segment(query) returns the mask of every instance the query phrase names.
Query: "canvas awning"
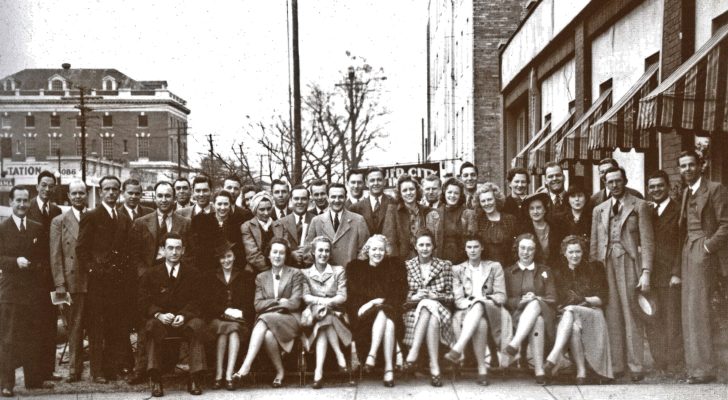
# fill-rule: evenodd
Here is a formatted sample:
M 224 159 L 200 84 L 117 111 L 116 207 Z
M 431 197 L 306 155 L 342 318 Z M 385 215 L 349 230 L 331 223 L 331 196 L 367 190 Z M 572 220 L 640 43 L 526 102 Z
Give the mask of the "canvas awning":
M 567 118 L 563 121 L 537 144 L 529 151 L 529 170 L 533 173 L 541 174 L 546 163 L 554 159 L 555 149 L 555 145 L 572 126 L 574 119 L 574 114 L 572 111 Z
M 513 167 L 528 168 L 528 159 L 529 151 L 550 132 L 551 123 L 549 120 L 541 129 L 538 133 L 531 138 L 531 139 L 512 160 L 511 165 Z
M 610 88 L 603 92 L 587 111 L 583 114 L 573 126 L 556 145 L 555 158 L 558 161 L 573 160 L 589 160 L 601 158 L 601 155 L 593 155 L 588 148 L 589 130 L 592 124 L 602 116 L 611 108 L 612 102 L 612 89 Z

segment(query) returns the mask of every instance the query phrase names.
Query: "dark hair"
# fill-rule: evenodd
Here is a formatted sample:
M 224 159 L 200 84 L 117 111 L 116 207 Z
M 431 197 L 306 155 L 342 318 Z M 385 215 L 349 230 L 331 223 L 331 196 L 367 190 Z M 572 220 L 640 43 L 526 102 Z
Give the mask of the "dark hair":
M 478 174 L 479 176 L 479 172 L 477 167 L 472 163 L 468 161 L 466 161 L 460 165 L 459 171 L 459 175 L 462 176 L 463 170 L 466 168 L 473 168 L 475 171 L 477 176 Z
M 514 179 L 516 175 L 521 174 L 525 175 L 527 184 L 530 183 L 530 176 L 528 172 L 525 168 L 517 167 L 515 168 L 509 169 L 507 173 L 507 181 L 510 183 Z
M 183 182 L 187 183 L 187 185 L 191 187 L 190 181 L 186 178 L 182 177 L 178 177 L 173 183 L 173 187 L 177 182 Z
M 435 236 L 433 232 L 426 228 L 420 228 L 415 235 L 415 243 L 422 237 L 429 237 L 431 240 L 433 247 L 436 247 Z
M 403 204 L 403 200 L 401 194 L 401 187 L 404 183 L 408 182 L 412 182 L 414 184 L 416 191 L 416 195 L 415 202 L 419 203 L 422 198 L 423 193 L 421 187 L 417 181 L 410 175 L 405 173 L 399 176 L 397 182 L 397 196 L 396 196 L 398 204 Z
M 585 195 L 583 196 L 587 198 L 588 198 L 587 192 L 580 186 L 575 184 L 574 185 L 570 185 L 567 191 L 566 192 L 566 198 L 575 197 L 579 194 Z
M 627 176 L 625 171 L 623 167 L 611 167 L 605 171 L 605 178 L 607 174 L 614 172 L 621 172 L 623 178 L 624 178 L 626 184 L 627 182 Z
M 455 206 L 462 206 L 465 202 L 465 197 L 466 199 L 464 184 L 458 179 L 453 177 L 449 177 L 451 178 L 446 179 L 442 185 L 442 192 L 440 198 L 441 204 L 446 205 L 445 194 L 448 186 L 457 186 L 460 190 L 460 195 L 458 201 Z
M 339 188 L 344 189 L 344 193 L 346 196 L 347 192 L 347 189 L 345 185 L 341 183 L 336 182 L 328 185 L 327 190 L 327 195 L 329 194 L 331 189 L 335 188 Z
M 384 178 L 386 174 L 385 173 L 383 169 L 379 167 L 372 167 L 367 170 L 366 177 L 368 180 L 369 175 L 375 172 L 377 172 L 381 173 L 383 178 Z
M 425 181 L 434 182 L 438 182 L 439 185 L 442 186 L 442 182 L 440 178 L 437 173 L 433 173 L 428 175 L 423 179 L 423 183 Z
M 269 257 L 272 247 L 275 244 L 280 244 L 284 245 L 285 249 L 285 260 L 290 259 L 290 245 L 288 241 L 284 238 L 280 237 L 273 237 L 267 245 L 265 249 L 265 257 Z
M 99 187 L 103 187 L 103 185 L 104 181 L 109 180 L 115 180 L 121 187 L 121 182 L 119 178 L 115 176 L 111 175 L 106 175 L 101 178 L 99 182 Z
M 242 187 L 241 192 L 242 193 L 244 194 L 250 191 L 258 192 L 258 188 L 256 186 L 252 185 L 246 185 Z
M 166 245 L 167 240 L 170 239 L 174 239 L 182 241 L 184 246 L 184 241 L 182 237 L 179 233 L 173 232 L 168 232 L 164 237 L 164 242 L 162 242 Z
M 234 173 L 229 175 L 224 178 L 224 181 L 232 181 L 237 182 L 237 183 L 242 185 L 241 179 L 235 174 Z
M 290 193 L 290 187 L 288 183 L 279 178 L 277 179 L 272 180 L 271 185 L 271 191 L 272 191 L 274 186 L 277 185 L 282 185 L 286 186 L 287 189 Z
M 523 233 L 518 235 L 514 241 L 513 248 L 515 259 L 519 261 L 518 250 L 519 245 L 522 240 L 529 240 L 533 241 L 535 245 L 535 249 L 534 260 L 540 259 L 542 249 L 541 248 L 540 243 L 536 237 L 533 233 Z
M 192 188 L 194 191 L 194 187 L 198 184 L 207 183 L 211 190 L 212 188 L 212 184 L 209 178 L 205 175 L 198 175 L 193 179 L 192 184 Z
M 167 181 L 158 181 L 154 186 L 154 192 L 156 192 L 157 188 L 162 185 L 167 185 L 171 187 L 172 188 L 172 192 L 173 198 L 176 194 L 176 192 L 174 187 L 173 184 Z
M 57 183 L 56 178 L 56 176 L 51 172 L 47 170 L 44 170 L 40 172 L 37 178 L 37 182 L 39 185 L 43 177 L 49 177 L 53 179 L 55 184 Z
M 544 171 L 545 171 L 549 168 L 558 167 L 562 172 L 563 174 L 563 169 L 561 165 L 558 162 L 554 161 L 550 161 L 544 164 Z
M 615 159 L 607 157 L 602 159 L 601 159 L 598 164 L 598 166 L 604 165 L 608 164 L 614 167 L 619 167 L 619 166 L 618 162 Z
M 305 190 L 307 193 L 308 195 L 308 190 L 305 186 L 301 184 L 296 184 L 298 185 L 294 185 L 291 189 L 291 193 L 296 190 Z
M 141 186 L 141 184 L 138 179 L 132 178 L 128 178 L 130 179 L 127 179 L 123 182 L 121 187 L 123 192 L 124 191 L 125 191 L 127 186 L 129 185 L 136 186 Z
M 686 150 L 680 152 L 676 160 L 677 160 L 677 164 L 679 167 L 679 160 L 684 157 L 688 156 L 693 157 L 698 165 L 702 165 L 703 161 L 702 157 L 695 151 L 693 150 Z
M 326 188 L 327 193 L 328 191 L 328 183 L 321 179 L 313 179 L 315 180 L 311 180 L 308 185 L 308 190 L 310 191 L 313 186 L 325 186 Z
M 227 197 L 229 200 L 231 205 L 234 205 L 235 200 L 234 199 L 232 193 L 226 190 L 222 189 L 214 193 L 213 197 L 212 198 L 214 204 L 214 199 L 221 196 L 223 197 Z
M 21 191 L 23 190 L 28 192 L 29 194 L 29 190 L 22 186 L 21 186 L 16 185 L 12 187 L 9 193 L 10 193 L 9 195 L 11 200 L 15 198 L 15 192 L 17 191 Z
M 465 244 L 469 241 L 475 241 L 479 242 L 481 246 L 483 245 L 481 236 L 473 233 L 468 233 L 470 234 L 466 234 L 463 239 L 463 243 Z
M 352 175 L 362 175 L 362 179 L 366 173 L 366 171 L 361 169 L 352 169 L 346 172 L 346 181 L 348 182 Z
M 653 172 L 648 176 L 647 181 L 649 185 L 649 180 L 661 178 L 665 180 L 666 185 L 669 187 L 670 185 L 670 180 L 668 174 L 663 170 L 658 170 Z
M 587 241 L 584 237 L 577 235 L 567 235 L 562 241 L 560 245 L 560 253 L 563 257 L 566 250 L 569 245 L 576 244 L 580 245 L 581 249 L 583 253 L 583 261 L 585 261 L 584 257 L 588 257 L 588 253 L 589 249 L 588 248 Z

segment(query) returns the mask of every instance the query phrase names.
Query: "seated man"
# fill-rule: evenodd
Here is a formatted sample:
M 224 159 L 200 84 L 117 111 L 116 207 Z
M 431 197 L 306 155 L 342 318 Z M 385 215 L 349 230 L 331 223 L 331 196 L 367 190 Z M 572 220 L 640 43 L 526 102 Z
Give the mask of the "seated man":
M 188 387 L 191 394 L 199 396 L 202 392 L 201 388 L 202 374 L 206 365 L 204 347 L 205 324 L 201 317 L 199 300 L 201 296 L 199 289 L 201 276 L 194 266 L 181 263 L 185 249 L 182 236 L 176 233 L 167 233 L 164 242 L 165 263 L 154 266 L 143 275 L 139 289 L 139 302 L 140 310 L 145 320 L 146 352 L 148 356 L 147 373 L 152 381 L 152 396 L 159 397 L 164 395 L 161 379 L 162 352 L 162 342 L 166 337 L 180 336 L 189 341 L 189 368 L 191 381 Z

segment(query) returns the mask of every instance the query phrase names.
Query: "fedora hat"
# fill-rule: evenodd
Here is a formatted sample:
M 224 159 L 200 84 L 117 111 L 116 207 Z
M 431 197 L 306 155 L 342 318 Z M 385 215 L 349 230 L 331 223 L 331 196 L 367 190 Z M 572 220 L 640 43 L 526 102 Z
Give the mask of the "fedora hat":
M 656 317 L 658 310 L 658 305 L 654 293 L 650 291 L 644 292 L 637 288 L 635 292 L 633 311 L 640 318 L 646 321 L 649 321 Z
M 220 243 L 215 247 L 214 252 L 214 256 L 217 257 L 222 257 L 226 252 L 230 250 L 234 247 L 233 243 L 226 240 L 224 240 L 224 241 Z

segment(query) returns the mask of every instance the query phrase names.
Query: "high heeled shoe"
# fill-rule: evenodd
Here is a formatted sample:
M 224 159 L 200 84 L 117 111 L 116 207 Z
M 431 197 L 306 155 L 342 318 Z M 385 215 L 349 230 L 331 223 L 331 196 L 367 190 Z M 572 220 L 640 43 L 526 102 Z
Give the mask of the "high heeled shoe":
M 322 380 L 324 379 L 320 379 L 318 380 L 314 380 L 312 384 L 312 388 L 315 389 L 319 389 L 323 388 L 323 384 Z
M 215 390 L 219 390 L 223 388 L 223 384 L 224 380 L 222 379 L 216 379 L 214 382 L 212 389 Z
M 249 373 L 244 375 L 238 372 L 237 372 L 232 375 L 232 384 L 235 386 L 240 386 L 244 384 L 247 381 L 250 374 Z
M 275 378 L 271 384 L 271 387 L 274 388 L 279 388 L 283 387 L 283 378 Z
M 366 374 L 371 374 L 373 371 L 376 363 L 376 359 L 373 355 L 369 354 L 366 358 L 365 362 L 362 366 L 362 371 Z M 373 364 L 368 364 L 367 362 L 370 358 L 373 360 Z
M 391 380 L 389 380 L 383 379 L 383 386 L 389 388 L 391 388 L 395 386 L 395 382 L 393 377 Z M 386 375 L 388 373 L 392 373 L 392 375 L 394 374 L 393 370 L 388 370 L 384 371 L 384 375 Z
M 441 375 L 431 375 L 430 380 L 430 382 L 431 386 L 436 387 L 442 387 L 443 384 L 442 383 Z

